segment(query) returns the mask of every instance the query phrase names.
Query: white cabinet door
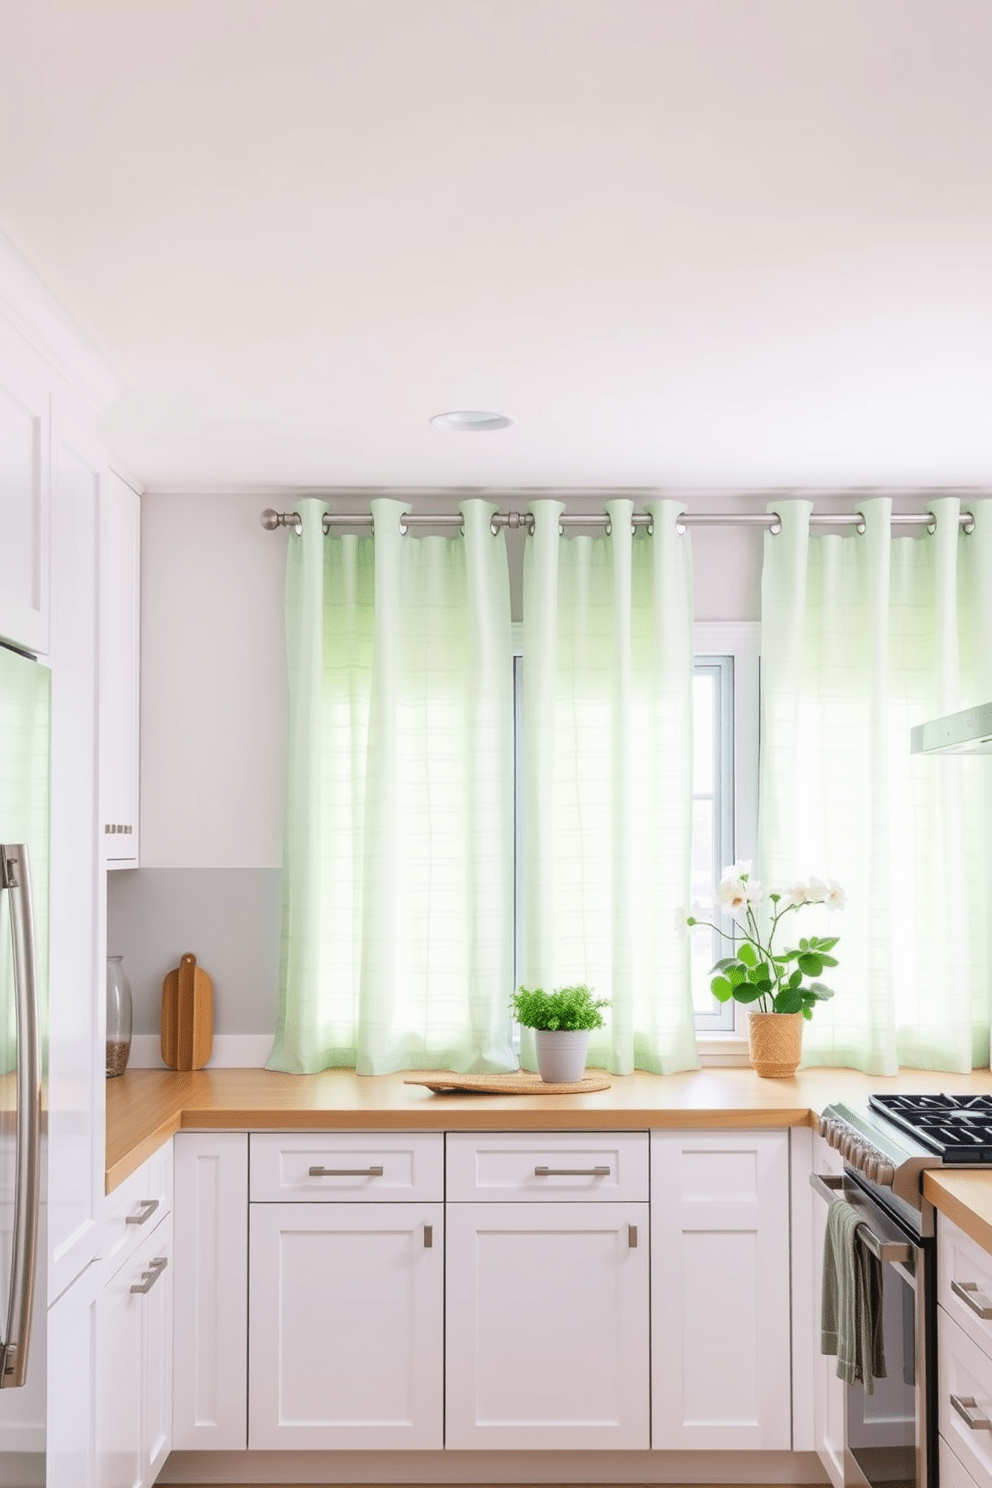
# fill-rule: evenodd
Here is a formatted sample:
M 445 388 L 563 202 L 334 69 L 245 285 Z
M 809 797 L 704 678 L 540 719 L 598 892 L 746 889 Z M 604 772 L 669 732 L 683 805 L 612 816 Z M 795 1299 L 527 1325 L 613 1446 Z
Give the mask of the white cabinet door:
M 98 1350 L 99 1488 L 150 1488 L 171 1449 L 172 1398 L 172 1218 L 169 1214 L 105 1285 L 97 1304 Z
M 141 1362 L 142 1340 L 142 1297 L 132 1292 L 132 1286 L 141 1282 L 142 1273 L 137 1252 L 105 1286 L 98 1302 L 98 1392 L 100 1488 L 142 1488 L 144 1461 L 141 1422 L 143 1404 Z
M 22 336 L 0 314 L 0 637 L 36 654 L 47 654 L 49 643 L 50 423 L 50 371 Z
M 94 1265 L 50 1308 L 48 1315 L 48 1374 L 50 1407 L 47 1435 L 47 1466 L 44 1480 L 48 1488 L 97 1488 L 101 1480 L 98 1464 L 100 1405 L 101 1401 L 99 1348 L 100 1268 Z
M 49 1296 L 57 1298 L 99 1253 L 105 1165 L 105 895 L 97 849 L 98 545 L 100 496 L 105 469 L 103 451 L 92 435 L 92 418 L 65 393 L 54 402 L 52 432 L 52 476 L 57 518 L 52 535 L 51 673 L 52 677 L 50 943 L 49 1142 Z
M 446 1224 L 446 1372 L 445 1444 L 449 1448 L 646 1448 L 649 1444 L 648 1205 L 643 1203 L 496 1203 L 448 1204 Z
M 651 1138 L 653 1447 L 665 1450 L 789 1449 L 791 1442 L 788 1132 L 653 1132 Z
M 137 867 L 139 855 L 139 764 L 140 588 L 140 498 L 115 472 L 109 471 L 104 489 L 101 516 L 101 818 L 100 822 L 103 856 L 108 868 Z
M 815 1448 L 835 1488 L 845 1488 L 845 1410 L 846 1388 L 836 1371 L 837 1365 L 836 1356 L 824 1356 L 820 1351 L 820 1334 L 823 1257 L 827 1212 L 826 1201 L 810 1189 L 813 1212 L 812 1276 L 811 1281 L 814 1319 L 814 1420 Z M 843 1158 L 820 1137 L 816 1137 L 814 1143 L 813 1169 L 818 1173 L 836 1175 L 843 1172 Z
M 249 1447 L 254 1448 L 435 1449 L 442 1446 L 443 1298 L 443 1205 L 439 1203 L 251 1204 L 250 1253 Z
M 154 1484 L 172 1447 L 173 1389 L 173 1309 L 174 1287 L 172 1216 L 168 1216 L 149 1239 L 145 1255 L 145 1267 L 141 1284 L 149 1289 L 139 1297 L 142 1303 L 142 1462 L 143 1480 L 146 1485 Z
M 208 1133 L 178 1133 L 174 1139 L 175 1221 L 175 1342 L 173 1448 L 178 1449 L 244 1450 L 247 1445 L 248 1202 L 248 1134 L 240 1132 Z

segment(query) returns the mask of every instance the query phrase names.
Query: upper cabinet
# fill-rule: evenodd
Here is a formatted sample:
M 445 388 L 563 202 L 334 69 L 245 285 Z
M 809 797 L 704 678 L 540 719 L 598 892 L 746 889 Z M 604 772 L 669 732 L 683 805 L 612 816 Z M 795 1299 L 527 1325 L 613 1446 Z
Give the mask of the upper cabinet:
M 138 867 L 139 767 L 140 568 L 140 497 L 112 470 L 104 482 L 101 523 L 101 830 L 103 858 L 108 868 Z
M 51 372 L 30 344 L 0 312 L 0 638 L 36 655 L 49 653 L 50 415 Z

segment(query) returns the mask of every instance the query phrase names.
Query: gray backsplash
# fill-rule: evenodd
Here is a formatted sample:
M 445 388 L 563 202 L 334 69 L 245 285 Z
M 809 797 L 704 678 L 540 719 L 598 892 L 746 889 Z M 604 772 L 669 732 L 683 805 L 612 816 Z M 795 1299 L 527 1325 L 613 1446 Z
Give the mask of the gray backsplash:
M 214 1031 L 219 1034 L 273 1034 L 276 1016 L 281 904 L 281 869 L 153 868 L 108 872 L 108 954 L 121 954 L 133 993 L 135 1034 L 159 1033 L 163 979 L 185 953 L 191 953 L 214 980 Z

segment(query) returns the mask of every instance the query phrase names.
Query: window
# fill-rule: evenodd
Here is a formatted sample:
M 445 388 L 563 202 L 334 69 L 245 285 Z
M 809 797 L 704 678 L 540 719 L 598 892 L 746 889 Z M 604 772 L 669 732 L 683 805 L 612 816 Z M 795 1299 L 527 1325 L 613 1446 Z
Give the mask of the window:
M 758 623 L 697 623 L 693 689 L 694 731 L 694 825 L 690 899 L 709 918 L 723 867 L 753 855 L 756 832 L 758 712 Z M 726 946 L 715 933 L 700 926 L 693 934 L 692 953 L 693 998 L 697 1033 L 717 1051 L 716 1039 L 743 1036 L 735 1023 L 736 1003 L 719 1005 L 709 992 L 709 971 Z M 522 625 L 514 625 L 515 770 L 515 985 L 519 984 L 518 968 L 522 965 L 523 929 L 520 852 L 522 841 L 523 804 L 520 742 L 523 688 Z
M 730 655 L 696 657 L 693 679 L 693 833 L 690 890 L 691 912 L 706 920 L 724 924 L 716 908 L 716 888 L 725 865 L 734 862 L 734 657 Z M 725 943 L 717 932 L 700 924 L 691 931 L 692 988 L 697 1033 L 734 1030 L 734 1003 L 720 1005 L 709 991 L 709 974 L 714 961 L 724 954 Z

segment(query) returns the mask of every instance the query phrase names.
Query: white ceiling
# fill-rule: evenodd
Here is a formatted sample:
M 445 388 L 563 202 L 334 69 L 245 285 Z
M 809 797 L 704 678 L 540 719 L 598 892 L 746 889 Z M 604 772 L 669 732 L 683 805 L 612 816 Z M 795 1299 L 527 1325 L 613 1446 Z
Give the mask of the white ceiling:
M 987 0 L 29 0 L 25 0 L 0 1 L 0 227 L 130 384 L 104 424 L 109 447 L 149 487 L 286 486 L 600 487 L 923 486 L 992 484 L 992 7 Z M 431 413 L 465 407 L 504 410 L 516 423 L 495 434 L 442 434 L 427 424 Z

